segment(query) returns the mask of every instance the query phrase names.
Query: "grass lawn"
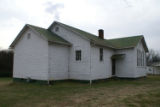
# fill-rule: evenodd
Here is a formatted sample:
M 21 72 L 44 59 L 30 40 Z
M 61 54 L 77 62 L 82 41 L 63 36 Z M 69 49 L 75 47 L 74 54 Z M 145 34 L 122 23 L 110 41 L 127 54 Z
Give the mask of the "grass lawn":
M 51 107 L 49 106 L 58 107 L 62 107 L 66 106 L 71 107 L 75 106 L 82 107 L 109 106 L 110 107 L 114 106 L 118 107 L 121 106 L 126 107 L 124 106 L 139 107 L 149 107 L 153 106 L 156 107 L 160 106 L 160 76 L 148 76 L 147 78 L 143 78 L 134 80 L 114 79 L 104 80 L 98 81 L 92 84 L 92 86 L 91 86 L 87 83 L 78 82 L 74 81 L 67 81 L 55 82 L 55 84 L 50 86 L 36 83 L 29 83 L 15 82 L 13 83 L 11 78 L 0 78 L 0 107 Z

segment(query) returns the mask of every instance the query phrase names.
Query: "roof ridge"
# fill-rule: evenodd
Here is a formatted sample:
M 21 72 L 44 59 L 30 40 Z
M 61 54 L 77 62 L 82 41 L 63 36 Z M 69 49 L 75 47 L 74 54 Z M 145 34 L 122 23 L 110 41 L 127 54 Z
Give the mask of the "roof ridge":
M 117 38 L 107 39 L 107 40 L 111 41 L 110 40 L 123 39 L 129 38 L 140 37 L 145 37 L 142 35 L 138 35 L 134 36 L 122 37 Z
M 66 24 L 56 21 L 55 22 L 63 25 L 66 26 L 76 29 L 89 34 L 98 38 L 98 36 L 89 32 L 85 31 L 80 29 Z M 143 38 L 143 35 L 136 35 L 136 36 L 122 37 L 109 39 L 104 38 L 104 40 L 107 40 L 108 42 L 108 40 L 121 39 L 127 38 L 138 37 L 142 36 Z
M 89 34 L 94 36 L 99 37 L 97 36 L 96 35 L 86 31 L 80 29 L 76 27 L 65 24 L 57 21 L 54 22 L 64 25 L 65 26 L 66 26 L 76 29 Z

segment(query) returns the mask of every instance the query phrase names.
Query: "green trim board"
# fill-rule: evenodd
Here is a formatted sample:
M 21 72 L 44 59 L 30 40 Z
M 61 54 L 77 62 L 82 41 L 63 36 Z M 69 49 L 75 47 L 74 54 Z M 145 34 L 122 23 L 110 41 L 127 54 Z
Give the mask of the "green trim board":
M 48 81 L 46 80 L 39 80 L 31 79 L 28 81 L 27 79 L 23 78 L 13 78 L 13 82 L 17 82 L 28 83 L 33 83 L 44 84 L 48 84 Z M 54 83 L 52 82 L 54 81 L 49 81 L 50 84 Z

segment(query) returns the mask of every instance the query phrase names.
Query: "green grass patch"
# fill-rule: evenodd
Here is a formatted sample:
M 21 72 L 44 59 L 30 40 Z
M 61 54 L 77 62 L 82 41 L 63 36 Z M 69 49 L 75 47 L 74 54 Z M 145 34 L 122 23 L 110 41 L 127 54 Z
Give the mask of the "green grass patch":
M 87 106 L 85 107 L 92 106 L 145 106 L 156 106 L 160 105 L 160 76 L 150 76 L 146 78 L 134 79 L 111 79 L 96 81 L 95 81 L 90 87 L 89 82 L 67 81 L 62 81 L 56 82 L 52 85 L 40 84 L 35 82 L 31 83 L 21 82 L 13 82 L 12 78 L 0 78 L 0 106 L 5 107 L 33 107 L 38 106 L 42 107 L 51 106 L 56 106 L 60 107 L 65 106 Z

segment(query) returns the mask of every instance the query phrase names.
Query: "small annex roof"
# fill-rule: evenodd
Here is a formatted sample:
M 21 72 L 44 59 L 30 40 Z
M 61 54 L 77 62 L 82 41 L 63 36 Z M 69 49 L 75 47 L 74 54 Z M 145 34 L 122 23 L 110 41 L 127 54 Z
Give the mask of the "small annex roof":
M 142 43 L 146 52 L 148 52 L 148 49 L 144 39 L 144 36 L 142 35 L 137 35 L 139 36 L 135 36 L 120 38 L 112 39 L 108 39 L 109 42 L 113 44 L 111 45 L 115 45 L 113 46 L 118 49 L 131 48 L 137 46 L 137 45 L 141 40 L 142 42 Z
M 121 59 L 125 57 L 125 54 L 115 54 L 111 56 L 111 59 Z
M 37 32 L 46 38 L 49 42 L 53 42 L 67 45 L 72 45 L 70 43 L 59 36 L 52 32 L 47 29 L 32 25 L 28 24 L 26 24 L 16 38 L 12 43 L 10 46 L 10 47 L 14 47 L 15 45 L 22 35 L 23 32 L 28 28 L 30 28 Z
M 148 49 L 144 39 L 144 36 L 142 35 L 135 36 L 129 37 L 120 38 L 112 39 L 102 39 L 95 35 L 82 30 L 76 28 L 62 23 L 56 21 L 47 29 L 50 29 L 55 23 L 60 25 L 70 30 L 79 34 L 85 38 L 89 39 L 90 40 L 96 44 L 99 45 L 109 47 L 115 49 L 119 49 L 134 48 L 142 39 L 142 42 L 146 52 L 148 52 Z

